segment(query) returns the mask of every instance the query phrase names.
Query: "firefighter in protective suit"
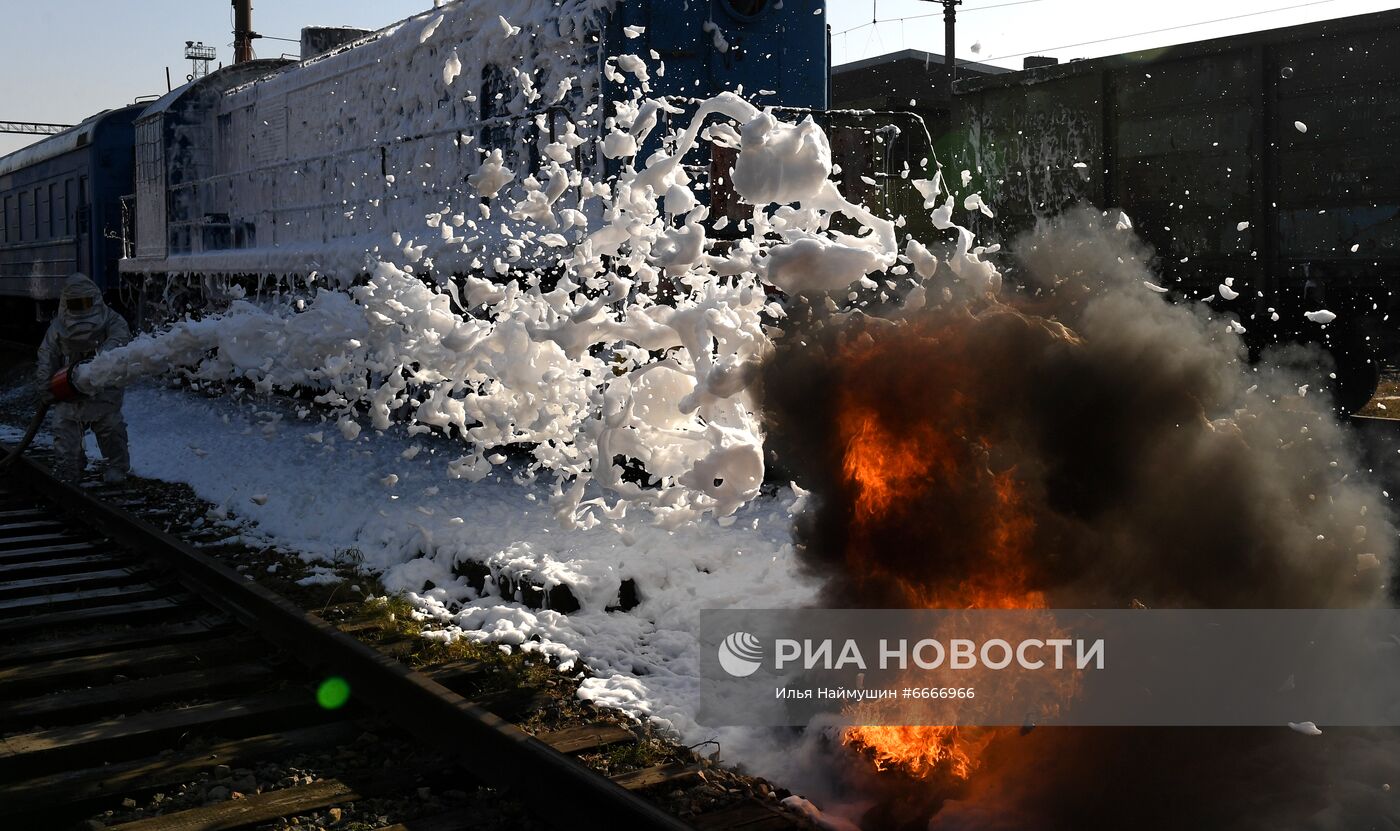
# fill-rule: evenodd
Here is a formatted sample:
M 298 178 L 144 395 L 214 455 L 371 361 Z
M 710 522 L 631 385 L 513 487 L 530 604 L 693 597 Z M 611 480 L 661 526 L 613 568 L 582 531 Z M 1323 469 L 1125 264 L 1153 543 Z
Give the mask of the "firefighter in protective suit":
M 67 278 L 62 289 L 59 310 L 49 327 L 37 354 L 36 378 L 41 400 L 53 402 L 48 380 L 59 370 L 90 358 L 100 352 L 126 343 L 131 337 L 126 320 L 104 303 L 99 287 L 83 273 L 76 273 Z M 56 456 L 55 475 L 69 482 L 79 481 L 86 466 L 84 438 L 87 429 L 92 429 L 106 464 L 104 480 L 111 483 L 125 481 L 130 467 L 127 432 L 122 413 L 123 394 L 119 388 L 98 391 L 73 401 L 52 403 L 54 418 L 53 431 Z

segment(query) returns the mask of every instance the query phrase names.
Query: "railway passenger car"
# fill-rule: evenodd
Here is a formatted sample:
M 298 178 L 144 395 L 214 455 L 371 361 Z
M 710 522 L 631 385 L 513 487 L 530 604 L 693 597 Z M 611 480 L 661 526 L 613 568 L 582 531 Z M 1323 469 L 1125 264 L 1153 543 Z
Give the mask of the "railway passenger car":
M 1157 267 L 1167 284 L 1186 296 L 1207 297 L 1230 277 L 1240 297 L 1226 304 L 1218 296 L 1213 304 L 1241 315 L 1254 348 L 1280 340 L 1321 340 L 1337 361 L 1335 390 L 1344 409 L 1354 409 L 1369 400 L 1378 380 L 1377 358 L 1396 355 L 1400 276 L 1400 25 L 1400 11 L 1389 11 L 969 80 L 958 85 L 960 111 L 971 138 L 965 154 L 952 165 L 974 171 L 985 198 L 997 209 L 996 232 L 1009 239 L 1041 217 L 1078 202 L 1126 210 L 1140 235 L 1155 248 Z M 1303 312 L 1325 308 L 1339 315 L 1325 330 L 1303 318 Z
M 101 112 L 70 129 L 0 158 L 0 313 L 17 339 L 28 336 L 51 311 L 65 277 L 76 270 L 89 274 L 106 293 L 116 289 L 121 248 L 122 197 L 132 192 L 133 123 L 145 105 L 137 105 Z
M 616 0 L 518 0 L 507 5 L 465 0 L 431 10 L 313 58 L 228 87 L 194 85 L 171 94 L 143 115 L 138 125 L 137 225 L 135 255 L 121 264 L 129 279 L 178 286 L 181 276 L 285 276 L 363 268 L 367 252 L 442 272 L 476 270 L 499 276 L 520 261 L 518 251 L 460 242 L 445 247 L 424 217 L 462 210 L 466 182 L 481 166 L 484 153 L 498 150 L 519 181 L 538 167 L 542 145 L 567 136 L 598 137 L 634 88 L 645 86 L 647 96 L 705 97 L 737 87 L 757 102 L 820 109 L 827 105 L 827 46 L 823 0 L 648 0 L 644 3 Z M 615 161 L 580 154 L 596 152 L 591 142 L 576 148 L 574 163 L 585 172 Z M 635 55 L 648 64 L 645 80 L 627 57 Z M 168 128 L 172 118 L 185 125 L 178 132 Z M 508 217 L 494 216 L 493 230 Z

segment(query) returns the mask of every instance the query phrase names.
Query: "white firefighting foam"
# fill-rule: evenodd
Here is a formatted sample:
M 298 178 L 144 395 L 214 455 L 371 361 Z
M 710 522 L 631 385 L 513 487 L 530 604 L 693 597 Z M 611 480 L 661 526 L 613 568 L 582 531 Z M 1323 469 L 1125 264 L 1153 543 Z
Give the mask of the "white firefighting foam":
M 830 293 L 825 302 L 839 306 L 851 286 L 896 275 L 917 277 L 903 308 L 916 309 L 938 296 L 923 287 L 943 268 L 926 245 L 910 238 L 901 253 L 896 225 L 845 199 L 833 182 L 828 140 L 814 122 L 786 123 L 731 94 L 721 94 L 686 113 L 673 103 L 641 97 L 620 105 L 597 143 L 601 155 L 625 161 L 617 176 L 596 180 L 571 167 L 577 132 L 541 149 L 542 169 L 533 176 L 510 170 L 499 151 L 486 156 L 455 211 L 432 207 L 428 225 L 450 241 L 465 221 L 510 218 L 512 243 L 551 250 L 565 274 L 555 284 L 503 261 L 486 261 L 495 279 L 433 280 L 423 269 L 374 260 L 357 274 L 323 273 L 311 298 L 286 305 L 237 301 L 223 314 L 182 322 L 93 360 L 83 376 L 90 385 L 123 384 L 145 375 L 176 373 L 192 379 L 249 381 L 259 390 L 310 388 L 330 411 L 346 444 L 360 441 L 362 419 L 381 432 L 406 421 L 409 435 L 440 429 L 461 440 L 462 454 L 446 466 L 446 476 L 475 482 L 501 472 L 433 517 L 437 489 L 421 477 L 444 466 L 412 465 L 417 448 L 404 449 L 400 470 L 376 479 L 380 491 L 420 486 L 422 519 L 405 520 L 412 498 L 346 528 L 346 511 L 310 504 L 335 487 L 363 498 L 376 467 L 365 465 L 356 490 L 339 483 L 347 461 L 321 472 L 307 493 L 269 499 L 266 488 L 244 496 L 269 533 L 305 533 L 308 514 L 322 518 L 325 544 L 380 545 L 371 563 L 446 626 L 438 636 L 489 639 L 551 655 L 567 667 L 581 659 L 595 674 L 582 689 L 593 700 L 662 720 L 689 740 L 704 738 L 688 707 L 698 671 L 694 611 L 750 603 L 758 586 L 774 606 L 810 603 L 817 589 L 794 561 L 791 547 L 768 537 L 786 518 L 760 504 L 748 525 L 725 533 L 729 519 L 757 496 L 764 476 L 763 428 L 750 387 L 772 345 L 783 306 L 768 297 L 767 284 L 789 293 Z M 709 215 L 682 160 L 702 140 L 738 150 L 732 184 L 755 209 L 740 240 L 717 247 L 705 228 Z M 574 585 L 582 607 L 576 615 L 537 612 L 466 587 L 450 568 L 485 552 L 494 578 L 511 572 Z M 1001 278 L 969 231 L 954 224 L 955 201 L 939 177 L 917 183 L 937 228 L 957 234 L 947 269 L 971 293 L 996 292 Z M 575 533 L 560 541 L 526 511 L 517 518 L 493 492 L 543 474 L 552 489 L 552 514 Z M 726 747 L 771 771 L 805 765 L 798 745 L 727 730 Z M 626 570 L 637 577 L 644 599 L 634 615 L 606 611 Z M 317 429 L 300 436 L 307 453 L 339 441 Z M 243 452 L 231 444 L 225 461 L 202 475 L 221 481 Z M 504 445 L 529 448 L 530 466 L 505 465 Z M 449 85 L 461 70 L 455 52 L 434 76 Z M 152 424 L 170 407 L 155 397 L 145 403 Z M 617 66 L 644 82 L 646 65 L 629 59 Z M 619 460 L 635 460 L 650 481 L 640 484 Z M 830 227 L 836 213 L 859 226 L 853 233 Z M 223 481 L 207 487 L 232 500 L 239 490 Z M 642 526 L 632 508 L 641 508 L 660 528 Z M 663 119 L 688 125 L 658 137 Z M 967 198 L 964 210 L 986 211 L 980 199 Z M 189 429 L 189 419 L 174 418 L 168 429 Z M 501 37 L 516 28 L 502 18 Z
M 833 181 L 829 140 L 815 122 L 787 123 L 729 93 L 680 109 L 675 103 L 638 97 L 620 107 L 597 143 L 602 154 L 623 160 L 616 176 L 594 181 L 569 168 L 572 147 L 542 147 L 539 178 L 508 169 L 500 154 L 488 154 L 455 209 L 435 214 L 443 226 L 482 212 L 516 219 L 510 242 L 548 247 L 565 273 L 554 285 L 521 267 L 448 282 L 383 260 L 368 262 L 362 274 L 323 274 L 305 302 L 237 301 L 224 313 L 183 321 L 94 359 L 82 374 L 89 385 L 125 384 L 143 376 L 173 374 L 196 380 L 249 382 L 258 391 L 312 389 L 335 429 L 285 422 L 268 439 L 278 451 L 241 445 L 212 411 L 199 420 L 169 394 L 137 390 L 128 403 L 153 443 L 200 446 L 200 452 L 142 453 L 142 430 L 134 430 L 139 472 L 194 482 L 201 495 L 257 521 L 258 531 L 319 559 L 354 546 L 391 589 L 404 591 L 442 628 L 436 636 L 490 641 L 547 655 L 564 667 L 590 669 L 579 695 L 655 721 L 691 741 L 711 735 L 692 719 L 698 667 L 694 620 L 698 609 L 740 605 L 761 585 L 768 603 L 797 607 L 812 602 L 817 586 L 796 565 L 786 526 L 804 498 L 757 499 L 765 475 L 763 427 L 751 387 L 772 346 L 784 305 L 768 289 L 829 295 L 845 304 L 847 287 L 912 268 L 922 281 L 933 277 L 939 260 L 918 242 L 901 255 L 896 225 L 843 197 Z M 682 160 L 703 141 L 737 149 L 734 189 L 755 208 L 737 239 L 717 246 L 707 231 L 709 211 Z M 492 592 L 506 577 L 568 587 L 582 608 L 570 615 L 528 608 Z M 986 290 L 996 275 L 964 232 L 953 268 Z M 402 441 L 435 429 L 461 439 L 461 454 L 448 464 Z M 952 229 L 953 201 L 938 180 L 918 183 L 943 229 Z M 623 578 L 635 579 L 642 604 L 627 614 L 608 613 Z M 453 572 L 466 559 L 486 564 L 492 578 L 480 593 Z M 379 431 L 393 470 L 366 457 L 363 422 Z M 740 756 L 758 755 L 762 738 L 725 730 L 725 745 Z M 550 516 L 570 531 L 562 536 L 530 501 L 541 483 L 551 488 Z M 529 449 L 530 465 L 500 451 L 504 445 Z M 476 482 L 468 496 L 459 482 L 428 484 L 441 476 Z M 294 476 L 303 487 L 277 493 Z M 832 229 L 836 213 L 851 223 Z
M 505 445 L 530 447 L 534 473 L 551 473 L 555 514 L 566 525 L 585 528 L 618 520 L 633 506 L 647 509 L 662 526 L 675 527 L 708 514 L 728 516 L 756 496 L 764 475 L 763 430 L 749 388 L 772 342 L 763 322 L 783 315 L 764 284 L 795 294 L 839 290 L 898 264 L 895 224 L 844 198 L 833 181 L 828 139 L 815 122 L 785 123 L 728 92 L 699 103 L 684 128 L 656 138 L 661 115 L 685 116 L 677 105 L 638 95 L 619 109 L 602 149 L 661 146 L 640 165 L 626 163 L 614 177 L 593 182 L 566 168 L 571 156 L 545 147 L 544 183 L 508 170 L 495 150 L 471 178 L 475 200 L 496 197 L 490 210 L 525 222 L 517 238 L 551 247 L 567 272 L 554 286 L 520 270 L 508 283 L 473 277 L 436 284 L 389 262 L 371 262 L 359 282 L 350 274 L 323 275 L 311 299 L 283 305 L 236 300 L 225 313 L 179 323 L 96 358 L 81 374 L 89 386 L 123 385 L 138 377 L 174 372 L 193 379 L 249 381 L 262 391 L 310 388 L 335 414 L 342 431 L 357 432 L 362 413 L 378 431 L 405 417 L 420 431 L 442 430 L 465 441 L 449 474 L 474 481 L 487 475 Z M 706 234 L 707 209 L 682 161 L 701 140 L 738 149 L 733 186 L 755 209 L 747 235 L 721 251 Z M 971 245 L 971 234 L 961 229 L 954 269 L 994 285 L 995 271 Z M 576 208 L 555 206 L 571 188 L 580 196 L 570 206 L 594 200 L 603 221 L 571 241 L 557 231 L 584 223 Z M 919 275 L 931 275 L 935 260 L 915 242 L 911 255 Z M 859 224 L 853 235 L 829 227 L 838 213 Z M 937 212 L 940 227 L 953 227 L 950 198 Z M 624 465 L 639 464 L 649 481 L 624 478 Z M 931 205 L 939 197 L 940 183 L 920 182 Z M 478 202 L 460 207 L 475 214 L 486 209 Z

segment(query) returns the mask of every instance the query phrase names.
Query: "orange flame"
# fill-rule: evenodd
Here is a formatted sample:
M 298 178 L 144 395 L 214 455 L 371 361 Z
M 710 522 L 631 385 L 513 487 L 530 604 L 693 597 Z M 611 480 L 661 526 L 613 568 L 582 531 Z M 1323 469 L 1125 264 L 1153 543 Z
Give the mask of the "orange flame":
M 843 413 L 842 431 L 846 447 L 843 470 L 846 477 L 855 487 L 857 493 L 855 508 L 857 523 L 869 523 L 888 515 L 896 507 L 899 494 L 909 494 L 927 474 L 932 463 L 932 456 L 924 450 L 923 436 L 896 437 L 885 431 L 880 424 L 878 415 L 868 410 L 858 410 L 849 414 Z
M 994 738 L 1008 730 L 1004 728 L 961 728 L 949 726 L 921 726 L 870 725 L 847 728 L 842 742 L 866 753 L 877 770 L 898 769 L 915 778 L 927 778 L 943 770 L 957 779 L 966 780 L 978 766 L 981 755 Z
M 1046 608 L 1045 594 L 1028 588 L 1030 577 L 1024 556 L 1035 524 L 1022 505 L 1013 469 L 996 475 L 983 466 L 960 464 L 953 448 L 956 437 L 937 434 L 927 422 L 897 433 L 883 426 L 880 415 L 870 408 L 843 402 L 839 425 L 844 446 L 843 473 L 854 494 L 853 527 L 846 554 L 852 572 L 898 585 L 910 607 L 1027 609 Z M 979 569 L 952 587 L 922 585 L 901 574 L 882 572 L 868 539 L 868 531 L 881 522 L 900 521 L 903 513 L 939 477 L 943 485 L 955 487 L 969 475 L 992 487 L 996 497 L 995 521 L 985 539 L 986 550 Z M 954 726 L 903 726 L 869 725 L 846 728 L 841 741 L 866 755 L 878 770 L 895 768 L 920 779 L 942 772 L 966 780 L 978 766 L 985 749 L 998 737 L 1015 733 L 1015 728 L 962 728 Z

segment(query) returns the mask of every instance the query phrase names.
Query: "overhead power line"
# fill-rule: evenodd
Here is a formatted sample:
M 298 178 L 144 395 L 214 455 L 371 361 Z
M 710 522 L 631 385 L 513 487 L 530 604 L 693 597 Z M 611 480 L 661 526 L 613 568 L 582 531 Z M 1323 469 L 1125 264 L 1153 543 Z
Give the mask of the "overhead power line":
M 1013 2 L 1008 2 L 991 5 L 965 8 L 960 11 L 959 14 L 966 14 L 974 12 L 1041 2 L 1043 0 L 1016 0 Z M 942 12 L 929 13 L 902 17 L 897 19 L 899 21 L 920 19 L 930 17 L 941 16 Z
M 910 15 L 894 18 L 878 19 L 878 14 L 870 21 L 838 32 L 834 32 L 832 36 L 838 36 L 846 34 L 879 24 L 915 20 L 937 16 L 942 16 L 943 12 L 939 12 Z M 966 8 L 960 11 L 960 15 L 978 11 L 1042 2 L 1042 0 L 1014 0 L 1014 2 L 1008 2 L 991 5 Z
M 998 60 L 1040 54 L 1142 36 L 1181 30 L 1213 24 L 1331 3 L 1335 0 L 1314 0 L 1310 2 L 1194 22 L 1110 37 L 1051 47 L 1045 47 L 1025 52 L 988 57 L 984 60 Z
M 1056 46 L 1043 47 L 1023 52 L 985 57 L 982 61 L 1002 60 L 1110 42 L 1137 37 L 1195 28 L 1202 26 L 1271 14 L 1332 3 L 1335 0 L 1312 0 L 1308 2 L 1159 28 Z M 941 15 L 940 12 L 894 18 L 873 20 L 833 34 L 842 35 L 882 23 L 899 22 Z M 1033 3 L 1041 0 L 1018 0 L 1014 2 L 965 9 L 962 13 Z

